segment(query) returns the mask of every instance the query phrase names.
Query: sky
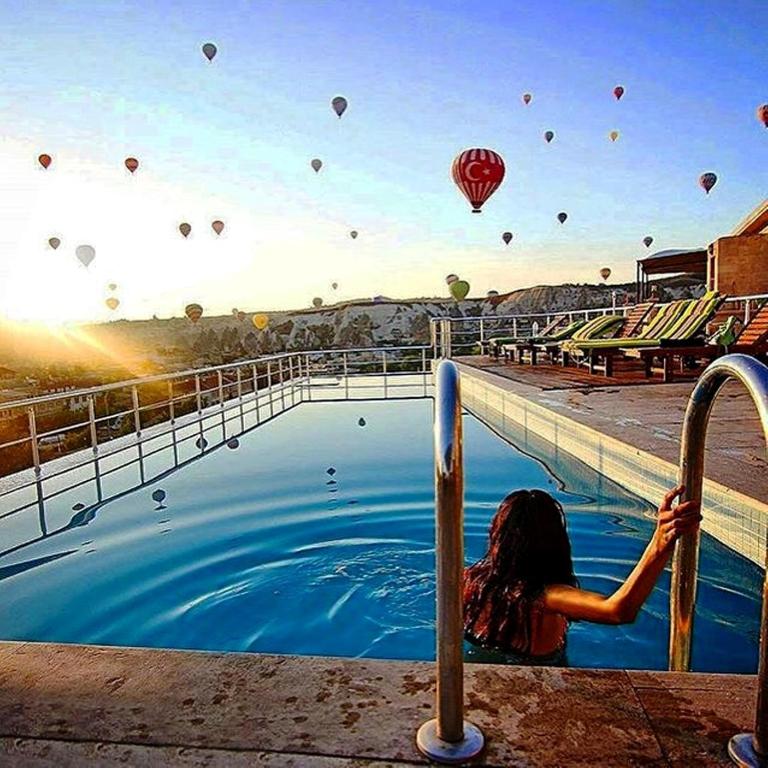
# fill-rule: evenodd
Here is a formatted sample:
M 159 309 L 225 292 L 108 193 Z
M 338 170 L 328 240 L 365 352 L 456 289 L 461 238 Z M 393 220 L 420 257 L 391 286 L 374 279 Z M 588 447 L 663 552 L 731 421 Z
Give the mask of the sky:
M 315 295 L 333 301 L 381 294 L 394 297 L 447 295 L 444 276 L 454 272 L 471 283 L 470 296 L 559 282 L 598 282 L 601 267 L 612 268 L 611 283 L 634 279 L 636 258 L 648 254 L 641 239 L 653 235 L 653 249 L 703 246 L 731 229 L 768 194 L 768 131 L 756 120 L 756 108 L 768 100 L 763 1 L 514 1 L 282 0 L 59 2 L 5 0 L 0 9 L 0 44 L 4 53 L 0 92 L 0 318 L 54 322 L 180 316 L 186 303 L 199 302 L 208 314 L 307 307 Z M 506 160 L 506 179 L 477 216 L 450 179 L 451 160 L 466 147 L 492 147 Z M 77 244 L 92 244 L 97 257 L 86 270 L 74 256 Z M 697 184 L 704 171 L 714 171 L 720 180 L 709 196 Z M 339 120 L 329 106 L 337 94 L 348 98 L 349 109 Z M 122 305 L 113 314 L 103 304 L 113 282 Z M 212 63 L 200 51 L 207 41 L 219 47 Z M 133 176 L 122 163 L 130 155 L 141 163 Z M 54 158 L 48 171 L 36 164 L 43 151 Z M 220 238 L 210 228 L 214 218 L 226 222 Z M 176 229 L 182 221 L 193 227 L 187 240 Z M 325 163 L 318 175 L 309 166 L 315 156 Z M 626 89 L 620 102 L 611 93 L 618 83 Z M 505 247 L 500 234 L 514 232 L 512 244 Z M 556 132 L 551 145 L 542 139 L 545 129 Z M 62 241 L 57 251 L 46 244 L 54 235 Z M 555 218 L 560 210 L 570 214 L 565 226 Z M 521 102 L 524 91 L 534 95 L 529 107 Z

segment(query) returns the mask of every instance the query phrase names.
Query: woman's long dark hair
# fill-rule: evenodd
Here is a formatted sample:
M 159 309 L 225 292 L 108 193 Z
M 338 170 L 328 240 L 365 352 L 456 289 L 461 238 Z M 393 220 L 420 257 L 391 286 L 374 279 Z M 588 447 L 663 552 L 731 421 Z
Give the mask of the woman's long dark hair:
M 578 585 L 572 565 L 571 547 L 562 506 L 549 494 L 540 490 L 519 490 L 510 494 L 501 502 L 491 523 L 488 550 L 483 559 L 465 571 L 464 606 L 465 628 L 470 636 L 486 639 L 490 645 L 515 647 L 522 652 L 530 651 L 530 607 L 548 584 Z M 481 627 L 477 625 L 482 613 L 485 617 Z

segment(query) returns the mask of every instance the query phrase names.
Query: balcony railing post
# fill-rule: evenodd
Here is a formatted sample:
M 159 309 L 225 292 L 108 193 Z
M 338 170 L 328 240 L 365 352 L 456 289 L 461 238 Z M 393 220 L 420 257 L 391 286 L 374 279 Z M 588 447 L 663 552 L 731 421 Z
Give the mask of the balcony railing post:
M 137 439 L 141 439 L 141 423 L 140 406 L 138 389 L 136 385 L 133 385 L 131 389 L 135 432 Z
M 292 407 L 295 403 L 295 388 L 293 378 L 294 378 L 293 367 L 293 356 L 289 356 L 287 361 L 288 363 L 288 378 L 290 385 L 290 389 L 291 403 Z
M 349 382 L 348 359 L 348 354 L 345 350 L 342 355 L 343 367 L 343 372 L 345 383 L 345 398 L 349 400 Z
M 285 394 L 283 376 L 283 358 L 278 358 L 278 372 L 280 384 L 281 409 L 285 409 Z
M 479 325 L 480 323 L 479 334 L 479 340 L 481 344 L 481 350 L 482 348 L 482 344 L 485 340 L 484 329 L 484 318 L 480 318 Z
M 513 318 L 513 337 L 517 338 L 518 332 L 518 322 L 517 317 Z
M 274 415 L 274 408 L 272 386 L 272 366 L 271 361 L 267 361 L 267 387 L 269 402 L 270 417 Z
M 219 404 L 223 409 L 224 401 L 223 373 L 220 369 L 219 369 L 217 372 L 217 380 L 218 392 Z
M 198 415 L 201 415 L 202 411 L 202 404 L 201 385 L 200 374 L 195 374 L 195 381 L 196 404 Z
M 690 396 L 683 423 L 681 443 L 680 482 L 686 487 L 680 501 L 702 498 L 703 475 L 706 433 L 712 406 L 723 385 L 732 378 L 740 381 L 750 394 L 758 412 L 765 440 L 768 445 L 768 367 L 748 355 L 735 354 L 725 356 L 712 363 L 701 375 Z M 669 666 L 672 671 L 685 671 L 689 670 L 698 570 L 699 532 L 684 535 L 676 544 L 672 565 L 672 578 L 670 596 L 670 623 Z M 765 577 L 761 618 L 755 729 L 753 734 L 739 734 L 731 738 L 728 748 L 734 763 L 743 766 L 759 766 L 768 763 L 768 571 Z
M 38 438 L 36 424 L 36 416 L 33 407 L 28 407 L 28 419 L 30 439 L 31 451 L 34 470 L 35 475 L 38 476 L 41 474 L 41 464 L 40 460 Z
M 456 764 L 466 762 L 481 752 L 484 745 L 483 733 L 475 726 L 464 720 L 462 591 L 463 559 L 463 460 L 461 407 L 458 370 L 453 362 L 442 360 L 437 369 L 434 411 L 434 427 L 437 587 L 437 694 L 437 717 L 422 725 L 417 734 L 417 746 L 424 755 L 436 762 Z
M 382 368 L 384 383 L 384 398 L 386 399 L 388 395 L 388 389 L 387 366 L 387 353 L 385 349 L 382 353 Z
M 173 380 L 168 380 L 168 390 L 169 412 L 169 418 L 172 426 L 175 422 L 175 406 L 174 397 Z
M 98 453 L 98 444 L 95 413 L 94 399 L 92 395 L 88 397 L 88 408 L 89 430 L 92 451 L 95 457 Z

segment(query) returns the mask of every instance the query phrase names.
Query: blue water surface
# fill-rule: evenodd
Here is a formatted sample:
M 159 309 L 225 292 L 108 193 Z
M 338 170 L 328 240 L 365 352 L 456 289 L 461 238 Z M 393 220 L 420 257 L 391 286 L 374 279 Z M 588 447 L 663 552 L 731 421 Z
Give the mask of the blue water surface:
M 0 547 L 0 637 L 8 639 L 397 659 L 434 659 L 434 523 L 431 401 L 307 403 L 241 436 L 236 446 L 222 445 L 157 481 L 95 507 L 84 485 L 49 501 L 46 515 L 59 524 L 75 521 L 70 529 L 42 538 L 34 535 L 35 516 L 27 514 L 28 541 Z M 468 563 L 484 555 L 489 522 L 500 499 L 515 487 L 543 488 L 555 494 L 566 510 L 577 574 L 583 587 L 608 593 L 617 587 L 640 555 L 653 530 L 652 506 L 562 454 L 550 467 L 508 445 L 471 415 L 465 415 L 466 507 L 466 557 Z M 702 540 L 701 570 L 693 660 L 695 670 L 754 673 L 757 665 L 761 569 L 705 535 Z M 577 667 L 666 668 L 669 576 L 666 572 L 634 625 L 615 627 L 576 623 L 569 630 L 568 663 Z M 163 504 L 153 501 L 152 493 L 161 487 L 167 493 Z M 467 648 L 469 658 L 489 660 Z

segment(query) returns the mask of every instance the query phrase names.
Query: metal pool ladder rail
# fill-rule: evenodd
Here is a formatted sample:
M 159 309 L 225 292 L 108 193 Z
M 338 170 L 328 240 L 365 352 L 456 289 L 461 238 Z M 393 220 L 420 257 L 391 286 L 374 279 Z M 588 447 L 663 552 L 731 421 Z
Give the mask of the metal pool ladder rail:
M 421 725 L 417 733 L 417 745 L 422 754 L 435 762 L 453 764 L 464 763 L 479 754 L 484 747 L 484 737 L 479 728 L 464 719 L 463 672 L 463 618 L 462 595 L 463 555 L 463 457 L 461 407 L 458 368 L 450 360 L 443 360 L 437 365 L 435 393 L 434 427 L 436 514 L 437 612 L 437 684 L 436 701 L 437 717 Z
M 749 355 L 731 354 L 716 360 L 701 375 L 690 397 L 684 419 L 681 442 L 680 481 L 686 486 L 682 500 L 701 497 L 702 490 L 706 431 L 712 406 L 723 385 L 730 379 L 736 379 L 745 386 L 756 406 L 765 438 L 768 445 L 768 367 Z M 673 671 L 688 671 L 689 667 L 698 571 L 699 533 L 686 535 L 679 540 L 673 557 L 670 614 L 669 668 Z M 749 767 L 768 766 L 768 568 L 764 583 L 760 634 L 757 701 L 754 732 L 735 735 L 730 740 L 728 750 L 733 762 L 740 766 Z

